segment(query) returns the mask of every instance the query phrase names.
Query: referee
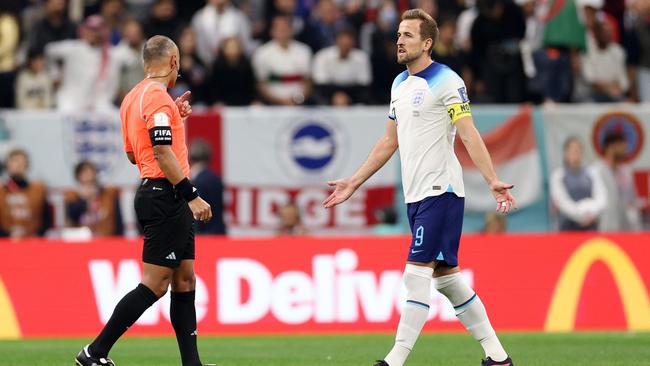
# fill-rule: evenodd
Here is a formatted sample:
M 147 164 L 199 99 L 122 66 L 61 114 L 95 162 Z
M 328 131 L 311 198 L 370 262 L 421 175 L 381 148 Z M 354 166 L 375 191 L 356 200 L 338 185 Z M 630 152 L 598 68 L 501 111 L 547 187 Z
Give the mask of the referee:
M 135 197 L 135 209 L 138 220 L 144 230 L 143 262 L 143 280 L 137 287 L 122 298 L 104 328 L 95 340 L 80 351 L 76 357 L 76 364 L 80 366 L 115 365 L 107 355 L 115 342 L 150 306 L 163 296 L 171 284 L 171 299 L 170 314 L 180 351 L 183 366 L 202 366 L 198 353 L 196 340 L 195 281 L 194 267 L 195 249 L 193 220 L 208 221 L 212 216 L 210 205 L 199 197 L 197 191 L 187 177 L 190 173 L 184 130 L 184 121 L 192 112 L 188 99 L 191 93 L 186 93 L 174 101 L 167 92 L 167 88 L 173 87 L 179 74 L 179 50 L 172 40 L 163 36 L 154 36 L 145 43 L 143 50 L 143 58 L 146 77 L 127 94 L 122 103 L 120 113 L 125 150 L 129 160 L 138 167 L 142 181 Z

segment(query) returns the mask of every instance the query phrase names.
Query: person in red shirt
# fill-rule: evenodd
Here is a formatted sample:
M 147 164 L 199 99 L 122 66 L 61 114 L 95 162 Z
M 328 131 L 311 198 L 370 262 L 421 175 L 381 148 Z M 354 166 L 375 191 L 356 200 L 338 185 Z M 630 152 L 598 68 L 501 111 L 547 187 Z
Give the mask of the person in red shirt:
M 115 342 L 150 306 L 163 296 L 171 284 L 171 296 L 170 317 L 178 342 L 183 366 L 202 366 L 197 349 L 196 338 L 195 283 L 194 266 L 195 250 L 193 220 L 207 221 L 212 217 L 211 208 L 198 194 L 188 177 L 190 173 L 184 130 L 184 121 L 192 112 L 188 99 L 189 91 L 173 101 L 166 89 L 173 87 L 178 76 L 179 50 L 172 40 L 163 36 L 155 36 L 147 40 L 143 49 L 145 79 L 136 85 L 124 98 L 120 110 L 125 151 L 129 160 L 138 167 L 142 180 L 135 197 L 135 207 L 137 218 L 144 231 L 143 262 L 143 280 L 137 287 L 121 299 L 103 330 L 91 344 L 85 346 L 77 355 L 76 360 L 78 366 L 115 365 L 107 355 Z

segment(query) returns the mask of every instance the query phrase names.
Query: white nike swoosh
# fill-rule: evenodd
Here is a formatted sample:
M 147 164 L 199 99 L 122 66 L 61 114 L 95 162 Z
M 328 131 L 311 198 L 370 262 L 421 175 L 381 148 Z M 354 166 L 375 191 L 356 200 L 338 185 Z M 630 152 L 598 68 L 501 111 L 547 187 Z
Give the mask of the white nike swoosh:
M 422 250 L 414 251 L 416 250 L 411 250 L 411 253 L 414 254 L 421 252 L 425 251 L 423 250 Z

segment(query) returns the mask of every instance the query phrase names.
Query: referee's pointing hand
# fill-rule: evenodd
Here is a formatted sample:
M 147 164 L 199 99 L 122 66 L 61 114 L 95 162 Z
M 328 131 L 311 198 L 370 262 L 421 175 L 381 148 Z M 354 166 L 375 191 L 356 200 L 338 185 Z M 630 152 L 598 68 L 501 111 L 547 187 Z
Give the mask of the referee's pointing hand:
M 189 206 L 193 214 L 194 219 L 198 221 L 207 222 L 212 218 L 212 214 L 210 205 L 199 196 L 188 203 Z

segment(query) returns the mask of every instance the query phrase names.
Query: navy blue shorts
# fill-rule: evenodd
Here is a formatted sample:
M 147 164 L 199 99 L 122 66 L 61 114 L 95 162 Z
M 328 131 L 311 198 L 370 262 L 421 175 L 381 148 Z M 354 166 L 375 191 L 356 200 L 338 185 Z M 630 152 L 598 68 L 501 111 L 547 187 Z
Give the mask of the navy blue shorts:
M 458 266 L 458 252 L 463 220 L 464 206 L 464 197 L 457 197 L 454 193 L 446 192 L 441 195 L 429 197 L 417 202 L 407 204 L 408 217 L 412 235 L 411 245 L 409 249 L 408 261 L 429 263 L 434 260 L 444 262 L 450 266 Z

